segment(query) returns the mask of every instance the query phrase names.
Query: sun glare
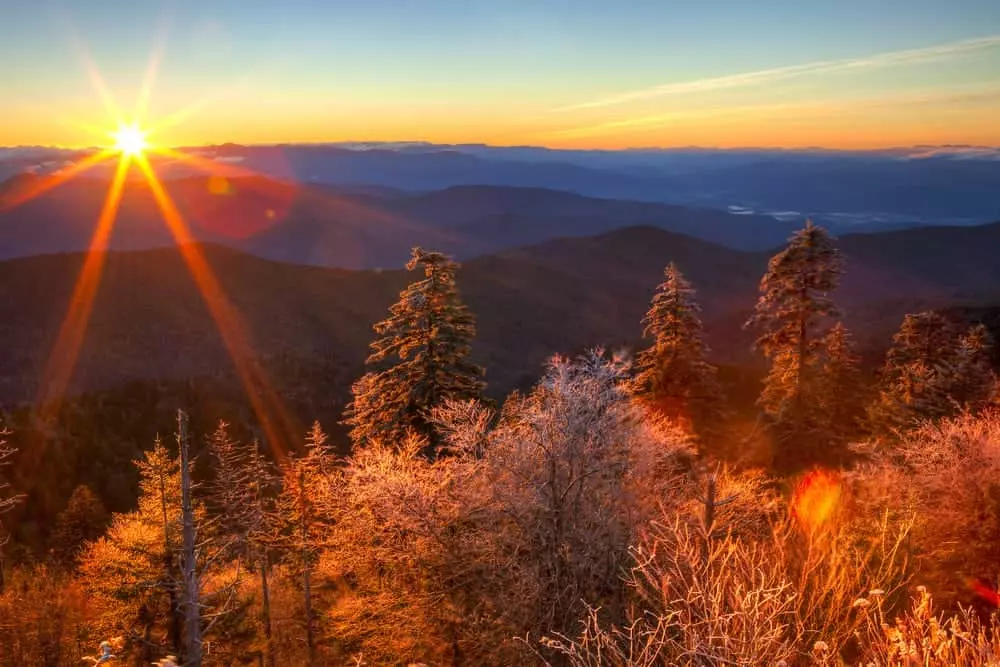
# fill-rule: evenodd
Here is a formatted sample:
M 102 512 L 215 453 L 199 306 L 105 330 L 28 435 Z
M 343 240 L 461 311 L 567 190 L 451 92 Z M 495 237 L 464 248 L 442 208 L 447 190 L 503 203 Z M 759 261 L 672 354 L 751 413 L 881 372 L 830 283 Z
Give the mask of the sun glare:
M 132 157 L 140 156 L 147 147 L 146 134 L 135 125 L 123 125 L 114 133 L 115 147 L 124 155 Z

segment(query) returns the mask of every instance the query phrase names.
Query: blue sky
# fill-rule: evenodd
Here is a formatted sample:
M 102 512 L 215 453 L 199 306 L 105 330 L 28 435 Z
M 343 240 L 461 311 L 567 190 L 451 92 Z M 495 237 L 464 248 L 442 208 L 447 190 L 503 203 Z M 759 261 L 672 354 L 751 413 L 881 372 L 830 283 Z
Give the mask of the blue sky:
M 896 145 L 902 143 L 999 143 L 1000 108 L 1000 3 L 995 0 L 690 1 L 618 2 L 496 0 L 492 2 L 291 0 L 286 2 L 85 0 L 26 3 L 4 0 L 0 15 L 0 56 L 8 64 L 0 73 L 8 120 L 0 131 L 0 145 L 48 143 L 78 145 L 102 141 L 84 130 L 114 125 L 86 71 L 91 59 L 124 114 L 129 114 L 142 86 L 152 51 L 163 45 L 146 121 L 155 130 L 158 120 L 185 109 L 185 116 L 153 140 L 182 143 L 422 139 L 426 140 L 610 147 L 661 145 Z

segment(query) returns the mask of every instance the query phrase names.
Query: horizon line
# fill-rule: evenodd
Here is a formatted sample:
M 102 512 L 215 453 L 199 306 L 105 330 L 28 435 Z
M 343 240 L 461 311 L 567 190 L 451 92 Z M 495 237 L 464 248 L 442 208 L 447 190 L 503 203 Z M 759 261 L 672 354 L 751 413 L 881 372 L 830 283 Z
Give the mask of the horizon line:
M 799 146 L 757 145 L 720 146 L 691 144 L 613 148 L 571 148 L 519 143 L 507 144 L 480 142 L 441 143 L 422 140 L 337 140 L 333 141 L 270 141 L 248 142 L 225 141 L 197 144 L 179 144 L 168 146 L 174 150 L 187 150 L 216 148 L 231 146 L 247 148 L 292 146 L 299 147 L 343 147 L 358 144 L 378 146 L 404 145 L 434 147 L 475 147 L 505 149 L 534 149 L 560 153 L 573 152 L 623 153 L 632 152 L 664 152 L 690 150 L 727 152 L 750 151 L 820 152 L 868 153 L 918 149 L 940 149 L 944 148 L 1000 150 L 1000 144 L 943 143 L 939 144 L 927 143 L 903 145 L 895 144 L 877 147 L 855 148 L 846 148 L 818 145 Z M 106 146 L 90 145 L 69 146 L 56 144 L 16 144 L 12 145 L 0 145 L 0 151 L 27 150 L 43 150 L 69 152 L 96 151 L 105 150 Z

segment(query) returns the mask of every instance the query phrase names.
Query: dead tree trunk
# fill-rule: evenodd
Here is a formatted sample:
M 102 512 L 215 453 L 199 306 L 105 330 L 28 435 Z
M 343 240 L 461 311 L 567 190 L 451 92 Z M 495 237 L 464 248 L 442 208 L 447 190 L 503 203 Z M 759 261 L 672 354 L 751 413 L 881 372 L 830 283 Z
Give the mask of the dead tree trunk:
M 200 667 L 202 662 L 201 615 L 196 541 L 197 535 L 193 508 L 191 470 L 189 454 L 188 417 L 183 411 L 178 411 L 178 429 L 177 438 L 181 461 L 182 525 L 183 534 L 182 573 L 184 588 L 184 613 L 186 633 L 185 640 L 185 665 L 192 667 Z

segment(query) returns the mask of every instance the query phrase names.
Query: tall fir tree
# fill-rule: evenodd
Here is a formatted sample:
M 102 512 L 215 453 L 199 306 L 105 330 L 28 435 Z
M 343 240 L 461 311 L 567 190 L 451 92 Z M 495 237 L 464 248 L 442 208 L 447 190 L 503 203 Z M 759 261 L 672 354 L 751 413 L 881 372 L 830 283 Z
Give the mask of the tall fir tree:
M 696 300 L 696 291 L 673 262 L 664 271 L 665 280 L 658 287 L 644 320 L 644 337 L 651 340 L 651 345 L 637 355 L 635 385 L 636 392 L 669 417 L 685 422 L 700 436 L 719 432 L 725 414 L 722 395 L 715 367 L 706 361 L 708 349 L 703 339 L 703 327 L 700 317 L 700 307 Z
M 352 388 L 353 399 L 347 410 L 345 422 L 351 426 L 351 438 L 357 445 L 376 440 L 389 444 L 399 441 L 410 431 L 426 438 L 433 454 L 438 439 L 429 418 L 431 411 L 449 399 L 474 399 L 482 396 L 484 370 L 469 361 L 471 342 L 475 335 L 474 317 L 460 299 L 455 280 L 457 264 L 441 253 L 414 248 L 407 270 L 423 269 L 424 278 L 412 283 L 400 293 L 399 301 L 391 307 L 389 317 L 373 326 L 379 337 L 372 344 L 367 364 L 375 368 L 357 381 Z
M 776 447 L 775 456 L 777 465 L 796 467 L 814 458 L 818 452 L 807 450 L 821 446 L 827 435 L 825 418 L 820 402 L 823 350 L 832 319 L 840 315 L 831 298 L 842 270 L 840 255 L 826 230 L 807 221 L 806 227 L 791 236 L 788 246 L 772 258 L 760 284 L 760 296 L 754 313 L 745 325 L 761 331 L 754 346 L 772 363 L 758 402 L 769 422 Z
M 306 439 L 306 451 L 304 456 L 290 460 L 285 468 L 282 488 L 277 505 L 280 527 L 279 543 L 285 547 L 293 566 L 301 574 L 305 633 L 309 666 L 317 664 L 316 616 L 312 579 L 321 549 L 326 542 L 329 526 L 329 494 L 330 476 L 334 472 L 335 456 L 319 423 L 315 421 Z
M 856 353 L 853 338 L 842 322 L 838 322 L 826 336 L 823 345 L 823 358 L 818 385 L 819 405 L 825 415 L 826 427 L 831 438 L 842 443 L 859 434 L 861 430 L 860 420 L 864 409 L 864 389 L 859 364 L 860 360 Z
M 235 636 L 232 620 L 237 616 L 235 585 L 206 522 L 206 511 L 194 494 L 196 486 L 192 478 L 186 415 L 179 411 L 177 441 L 180 456 L 174 457 L 159 438 L 136 464 L 141 479 L 138 506 L 133 512 L 114 514 L 107 532 L 96 541 L 87 543 L 79 557 L 78 572 L 99 613 L 93 627 L 105 636 L 121 636 L 125 642 L 124 651 L 145 665 L 156 657 L 167 654 L 178 656 L 183 664 L 200 665 L 204 644 L 212 643 L 219 651 L 225 644 L 225 636 Z
M 211 489 L 211 499 L 219 515 L 219 527 L 227 537 L 230 555 L 247 563 L 249 569 L 256 571 L 260 584 L 261 614 L 260 621 L 264 642 L 263 651 L 265 663 L 270 667 L 275 666 L 271 605 L 271 546 L 278 519 L 275 502 L 279 481 L 270 464 L 262 454 L 256 441 L 247 446 L 235 441 L 230 437 L 227 423 L 221 420 L 210 440 L 209 447 L 215 461 L 215 479 Z
M 107 533 L 96 541 L 88 544 L 81 554 L 79 571 L 88 590 L 100 603 L 101 616 L 96 625 L 106 636 L 123 635 L 130 644 L 138 647 L 138 657 L 148 665 L 157 654 L 181 652 L 182 617 L 178 555 L 181 544 L 181 484 L 179 460 L 171 455 L 158 437 L 153 447 L 136 463 L 140 476 L 140 493 L 137 510 L 126 514 L 115 514 Z

